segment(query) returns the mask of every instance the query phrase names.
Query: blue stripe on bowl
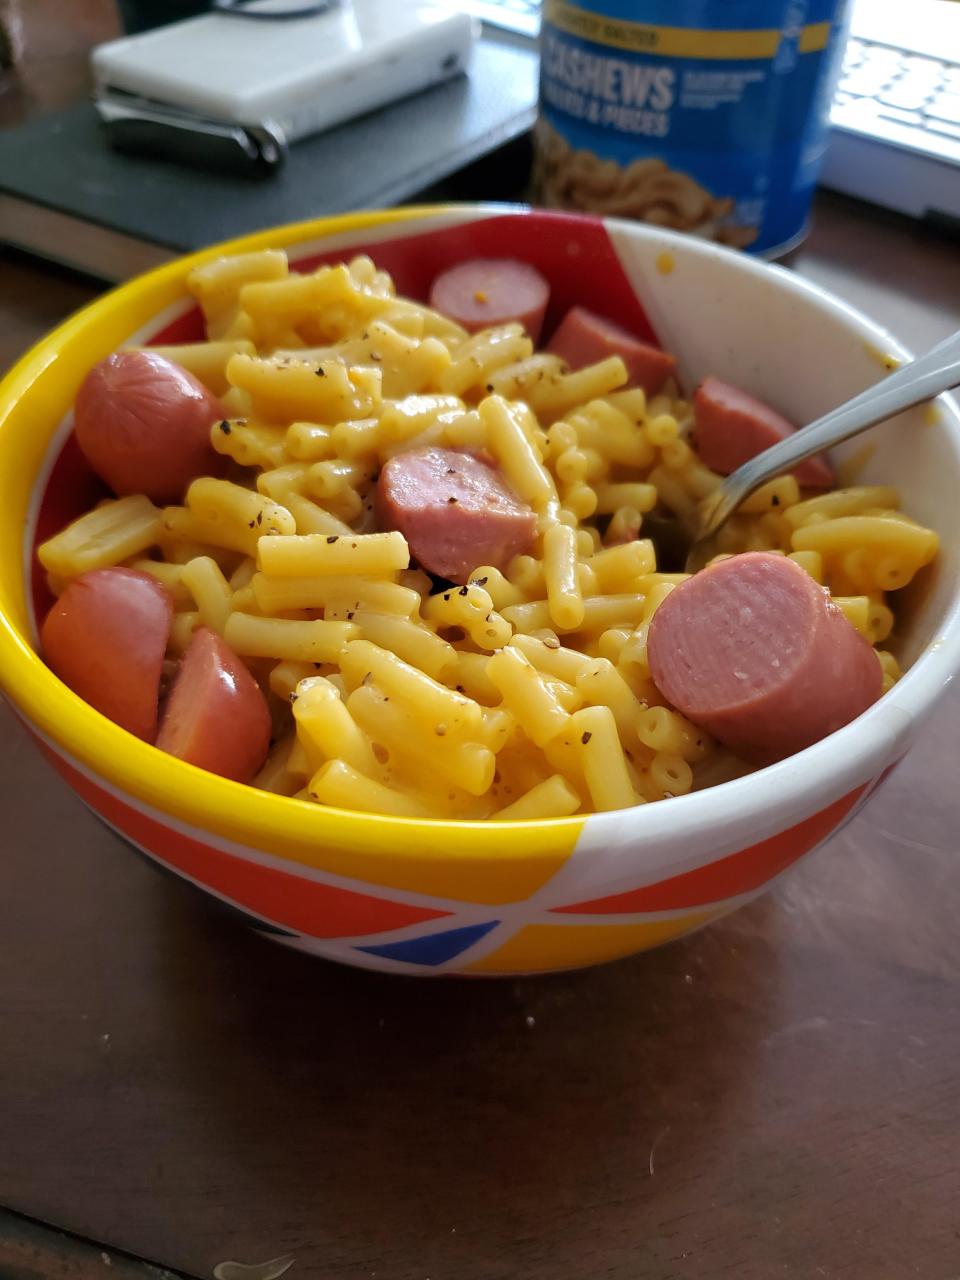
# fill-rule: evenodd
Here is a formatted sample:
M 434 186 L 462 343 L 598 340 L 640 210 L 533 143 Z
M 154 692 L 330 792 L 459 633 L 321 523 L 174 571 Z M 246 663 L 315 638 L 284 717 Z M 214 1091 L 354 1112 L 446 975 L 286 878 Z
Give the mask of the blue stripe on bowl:
M 495 927 L 500 921 L 494 921 L 468 926 L 395 942 L 355 948 L 359 951 L 387 958 L 428 966 L 438 965 L 459 955 Z

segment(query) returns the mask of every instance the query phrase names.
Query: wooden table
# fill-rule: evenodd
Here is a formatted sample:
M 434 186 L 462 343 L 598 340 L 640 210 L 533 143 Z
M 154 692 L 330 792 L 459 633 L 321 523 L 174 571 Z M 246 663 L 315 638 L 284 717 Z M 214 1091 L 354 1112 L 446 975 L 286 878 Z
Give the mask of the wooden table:
M 902 767 L 853 823 L 760 901 L 685 942 L 601 969 L 546 979 L 482 983 L 413 981 L 339 969 L 255 938 L 183 884 L 158 875 L 90 815 L 38 758 L 7 709 L 0 709 L 0 955 L 0 1204 L 88 1239 L 67 1261 L 0 1230 L 0 1276 L 109 1276 L 99 1252 L 116 1249 L 202 1277 L 224 1258 L 254 1261 L 293 1251 L 292 1280 L 683 1280 L 803 1278 L 959 1280 L 960 1274 L 960 799 L 955 781 L 960 701 L 952 695 Z M 960 255 L 953 244 L 846 202 L 822 196 L 812 236 L 794 260 L 797 270 L 865 309 L 918 349 L 960 324 Z M 90 283 L 0 254 L 0 368 L 96 290 Z
M 3 890 L 0 912 L 0 1204 L 131 1253 L 202 1276 L 223 1258 L 259 1260 L 292 1250 L 297 1280 L 566 1280 L 586 1276 L 766 1280 L 776 1276 L 955 1280 L 960 1274 L 960 873 L 955 763 L 960 745 L 959 701 L 952 696 L 900 770 L 850 827 L 758 902 L 690 940 L 607 968 L 548 979 L 483 983 L 410 981 L 339 969 L 254 938 L 185 886 L 157 874 L 86 812 L 36 755 L 7 711 L 0 712 Z M 907 342 L 923 347 L 959 323 L 960 258 L 954 246 L 826 197 L 797 269 L 867 308 Z M 95 290 L 21 259 L 0 259 L 0 367 Z

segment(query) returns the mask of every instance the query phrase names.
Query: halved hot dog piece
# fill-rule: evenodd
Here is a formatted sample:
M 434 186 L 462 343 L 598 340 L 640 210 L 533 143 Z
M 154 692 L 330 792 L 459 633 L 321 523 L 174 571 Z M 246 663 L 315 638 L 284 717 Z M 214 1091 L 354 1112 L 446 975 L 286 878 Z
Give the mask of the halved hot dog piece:
M 430 294 L 430 306 L 471 332 L 510 322 L 521 323 L 535 345 L 539 337 L 549 296 L 549 285 L 542 275 L 531 265 L 515 259 L 474 259 L 462 263 L 442 273 L 434 280 Z
M 710 375 L 700 383 L 693 396 L 696 451 L 705 465 L 722 475 L 727 475 L 764 450 L 789 436 L 796 430 L 795 426 L 769 406 L 744 391 Z M 834 484 L 834 473 L 825 457 L 819 456 L 807 460 L 792 472 L 800 486 L 826 489 Z
M 628 371 L 629 385 L 642 387 L 648 394 L 655 394 L 675 371 L 677 361 L 673 355 L 639 339 L 619 325 L 581 306 L 574 306 L 567 313 L 547 345 L 546 350 L 562 358 L 571 370 L 577 370 L 613 355 L 621 356 Z
M 512 556 L 528 551 L 536 533 L 536 514 L 514 494 L 496 469 L 468 452 L 424 447 L 393 456 L 382 468 L 377 487 L 377 507 L 382 528 L 401 531 L 407 540 L 413 558 L 430 573 L 462 584 L 479 564 L 504 569 Z
M 163 356 L 147 351 L 121 351 L 101 360 L 88 374 L 80 388 L 75 405 L 75 431 L 78 444 L 93 470 L 120 496 L 141 492 L 157 503 L 179 503 L 187 484 L 199 475 L 221 474 L 225 460 L 212 449 L 209 432 L 214 422 L 227 416 L 219 400 L 189 372 Z
M 241 782 L 249 782 L 262 765 L 269 748 L 271 728 L 269 709 L 261 690 L 243 663 L 215 632 L 202 627 L 194 633 L 168 694 L 156 743 L 159 748 L 207 771 Z
M 65 684 L 103 715 L 142 739 L 152 743 L 157 733 L 158 703 L 162 666 L 171 626 L 174 603 L 166 590 L 154 577 L 126 568 L 117 567 L 88 571 L 69 584 L 51 608 L 41 628 L 42 651 L 48 665 Z
M 685 716 L 708 731 L 745 760 L 762 764 L 781 759 L 814 743 L 853 720 L 881 695 L 882 672 L 875 652 L 820 586 L 792 560 L 769 553 L 747 553 L 713 564 L 678 586 L 657 609 L 649 626 L 648 651 L 651 674 L 661 693 Z

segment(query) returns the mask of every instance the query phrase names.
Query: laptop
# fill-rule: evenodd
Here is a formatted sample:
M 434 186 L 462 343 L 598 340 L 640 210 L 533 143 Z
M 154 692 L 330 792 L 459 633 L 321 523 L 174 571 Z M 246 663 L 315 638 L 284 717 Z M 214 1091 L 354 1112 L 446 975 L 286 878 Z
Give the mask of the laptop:
M 916 218 L 929 218 L 960 233 L 960 0 L 854 0 L 850 33 L 842 71 L 831 111 L 832 130 L 820 178 L 822 186 Z M 541 0 L 461 0 L 460 8 L 483 21 L 532 41 L 539 33 Z

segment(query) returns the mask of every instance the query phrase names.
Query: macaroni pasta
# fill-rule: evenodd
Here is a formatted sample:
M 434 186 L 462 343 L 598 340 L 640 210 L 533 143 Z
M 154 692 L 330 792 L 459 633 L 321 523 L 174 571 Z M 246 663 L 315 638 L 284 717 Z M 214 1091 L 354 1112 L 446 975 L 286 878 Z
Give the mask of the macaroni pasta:
M 211 442 L 230 462 L 229 479 L 197 478 L 181 505 L 160 509 L 137 495 L 103 503 L 40 547 L 40 557 L 54 591 L 88 569 L 123 564 L 150 573 L 169 589 L 176 609 L 169 656 L 182 654 L 196 625 L 207 624 L 249 663 L 272 705 L 275 743 L 255 785 L 318 803 L 413 818 L 538 819 L 653 802 L 689 791 L 718 770 L 723 751 L 663 700 L 650 678 L 645 641 L 650 618 L 685 575 L 661 573 L 643 523 L 654 507 L 684 516 L 718 483 L 687 443 L 691 409 L 672 389 L 648 401 L 615 356 L 571 374 L 556 357 L 537 354 L 519 324 L 469 334 L 427 307 L 396 296 L 390 278 L 365 257 L 303 275 L 289 272 L 284 254 L 270 251 L 220 260 L 194 271 L 188 283 L 206 318 L 209 342 L 162 349 L 224 396 L 234 416 L 211 427 Z M 886 593 L 904 586 L 937 552 L 937 537 L 901 513 L 895 488 L 868 486 L 806 496 L 785 476 L 755 493 L 723 530 L 722 555 L 761 547 L 792 558 L 830 591 L 853 625 L 875 646 L 885 645 L 895 626 Z M 379 530 L 372 496 L 377 472 L 396 453 L 425 444 L 485 452 L 538 518 L 535 547 L 500 570 L 478 563 L 465 586 L 435 588 L 413 567 L 403 535 Z M 583 195 L 603 188 L 606 207 L 691 225 L 718 212 L 717 201 L 655 164 L 618 174 L 557 151 L 549 179 Z M 892 652 L 877 649 L 886 689 L 900 674 Z

